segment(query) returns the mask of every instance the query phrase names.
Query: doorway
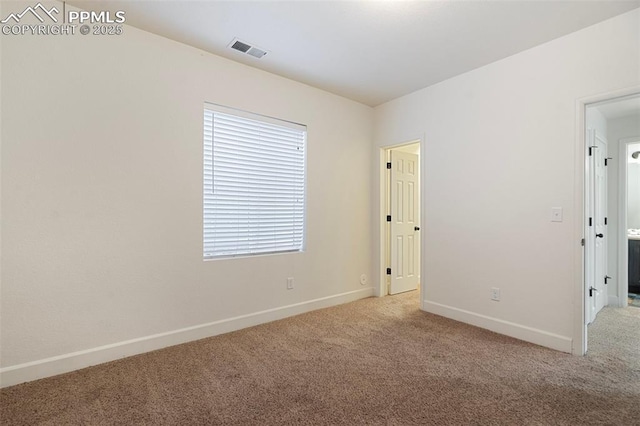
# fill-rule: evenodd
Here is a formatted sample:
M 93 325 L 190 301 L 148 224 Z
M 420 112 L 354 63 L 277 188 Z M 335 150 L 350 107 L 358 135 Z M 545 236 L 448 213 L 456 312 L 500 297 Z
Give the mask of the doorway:
M 640 142 L 640 93 L 603 100 L 585 105 L 584 150 L 585 167 L 584 188 L 584 280 L 583 284 L 584 306 L 584 332 L 583 353 L 587 352 L 588 325 L 593 323 L 602 309 L 624 308 L 628 305 L 630 254 L 629 246 L 631 227 L 637 222 L 640 227 L 640 212 L 628 207 L 635 205 L 634 196 L 640 189 L 633 189 L 630 170 L 629 152 L 634 142 Z
M 381 251 L 385 266 L 383 270 L 381 295 L 390 295 L 419 289 L 420 284 L 421 250 L 421 233 L 420 220 L 421 216 L 420 165 L 420 141 L 413 141 L 406 144 L 391 147 L 383 150 L 384 167 L 383 174 L 385 178 L 380 181 L 384 187 L 382 191 L 384 232 L 381 239 L 382 246 Z

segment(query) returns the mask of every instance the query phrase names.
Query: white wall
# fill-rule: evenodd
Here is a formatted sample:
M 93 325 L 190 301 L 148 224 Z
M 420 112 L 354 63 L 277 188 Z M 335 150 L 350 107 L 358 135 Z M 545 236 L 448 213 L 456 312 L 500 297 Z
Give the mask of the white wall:
M 617 262 L 619 254 L 619 189 L 620 149 L 624 149 L 621 144 L 624 139 L 635 137 L 640 137 L 640 117 L 636 116 L 630 116 L 608 120 L 607 124 L 608 128 L 607 135 L 609 151 L 607 156 L 613 158 L 608 164 L 608 256 L 608 275 L 612 277 L 608 286 L 608 293 L 611 301 L 617 301 L 619 296 L 618 293 L 619 274 Z M 627 220 L 633 223 L 633 217 L 628 215 Z M 628 172 L 633 173 L 630 167 Z M 628 199 L 632 204 L 634 200 Z M 629 194 L 633 194 L 633 190 Z
M 575 323 L 581 307 L 575 296 L 577 279 L 574 258 L 579 242 L 575 232 L 582 220 L 582 211 L 573 207 L 578 193 L 575 188 L 576 165 L 581 152 L 576 152 L 578 99 L 640 84 L 640 11 L 636 10 L 384 104 L 375 109 L 375 147 L 389 145 L 424 135 L 422 182 L 424 204 L 422 277 L 425 287 L 423 306 L 427 310 L 561 350 L 571 351 L 576 334 Z M 550 221 L 552 207 L 564 207 L 564 223 L 554 223 Z M 502 301 L 490 301 L 490 287 L 500 287 Z M 374 169 L 374 188 L 378 187 L 379 171 Z M 375 245 L 380 235 L 375 227 Z
M 98 362 L 373 294 L 370 285 L 360 285 L 360 274 L 371 276 L 372 240 L 370 236 L 372 109 L 326 92 L 200 51 L 127 26 L 122 36 L 2 36 L 1 56 L 2 114 L 2 217 L 1 358 L 3 385 L 52 374 Z M 202 147 L 203 103 L 207 101 L 308 125 L 307 249 L 305 253 L 211 261 L 202 261 Z M 295 290 L 286 290 L 286 277 L 295 277 Z

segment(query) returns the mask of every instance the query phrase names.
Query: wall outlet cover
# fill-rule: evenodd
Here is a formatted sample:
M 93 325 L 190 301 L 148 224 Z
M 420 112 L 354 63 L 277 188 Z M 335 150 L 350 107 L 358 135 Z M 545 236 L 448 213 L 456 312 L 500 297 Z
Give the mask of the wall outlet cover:
M 563 220 L 563 211 L 562 207 L 552 207 L 551 212 L 551 221 L 554 222 L 562 222 Z
M 495 288 L 491 288 L 491 300 L 498 301 L 500 301 L 500 290 L 501 289 L 493 287 Z

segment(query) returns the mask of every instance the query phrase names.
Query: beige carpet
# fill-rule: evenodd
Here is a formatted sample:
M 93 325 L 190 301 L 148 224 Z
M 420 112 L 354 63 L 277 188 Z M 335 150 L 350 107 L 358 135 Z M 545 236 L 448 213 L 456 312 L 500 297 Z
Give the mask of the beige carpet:
M 450 425 L 585 425 L 589 424 L 640 425 L 640 358 L 639 314 L 606 309 L 593 326 L 590 356 L 578 357 L 549 350 L 419 311 L 417 291 L 392 297 L 368 299 L 134 357 L 6 389 L 0 391 L 1 425 L 210 425 Z
M 598 314 L 595 321 L 588 327 L 589 334 L 588 357 L 592 360 L 605 366 L 609 369 L 621 369 L 621 372 L 627 369 L 640 373 L 640 309 L 636 307 L 628 307 L 624 309 L 605 307 Z M 637 423 L 640 424 L 640 411 L 637 411 L 638 417 Z M 640 410 L 640 398 L 636 409 Z

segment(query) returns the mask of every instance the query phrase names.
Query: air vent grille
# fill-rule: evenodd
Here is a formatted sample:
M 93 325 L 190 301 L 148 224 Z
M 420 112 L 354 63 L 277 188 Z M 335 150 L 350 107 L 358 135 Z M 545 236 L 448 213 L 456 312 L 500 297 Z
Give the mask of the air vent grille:
M 253 47 L 251 47 L 246 53 L 257 58 L 261 58 L 268 53 L 260 49 Z
M 240 41 L 235 41 L 231 47 L 232 48 L 242 52 L 245 53 L 251 48 L 251 46 Z
M 228 46 L 230 48 L 235 50 L 252 56 L 259 59 L 266 55 L 268 52 L 265 50 L 240 40 L 235 37 Z

